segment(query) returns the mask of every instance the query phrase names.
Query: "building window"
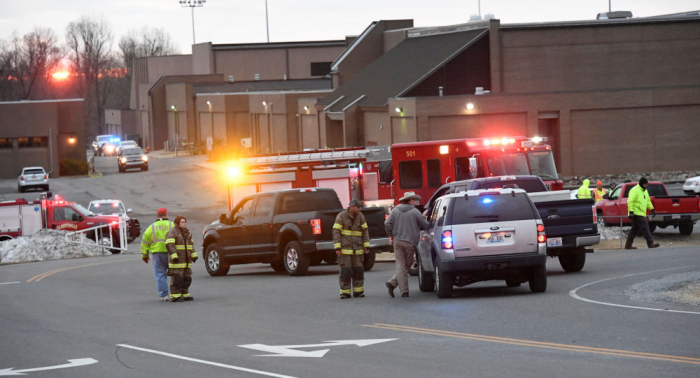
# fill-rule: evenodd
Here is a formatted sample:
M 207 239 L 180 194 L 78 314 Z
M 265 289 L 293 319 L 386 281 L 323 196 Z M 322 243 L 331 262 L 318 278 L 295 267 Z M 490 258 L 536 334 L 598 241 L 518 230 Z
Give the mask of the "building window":
M 422 174 L 422 165 L 420 160 L 416 160 L 414 161 L 405 161 L 399 163 L 399 167 L 400 185 L 401 189 L 418 189 L 423 187 Z
M 428 187 L 440 187 L 441 183 L 440 160 L 438 159 L 428 159 L 426 163 L 427 163 L 427 171 Z
M 332 62 L 312 62 L 310 66 L 311 68 L 311 76 L 324 76 L 330 73 L 331 72 L 331 68 Z
M 41 147 L 48 147 L 48 137 L 24 137 L 22 138 L 18 138 L 18 148 Z
M 12 138 L 0 138 L 0 149 L 6 148 L 11 149 L 12 147 Z

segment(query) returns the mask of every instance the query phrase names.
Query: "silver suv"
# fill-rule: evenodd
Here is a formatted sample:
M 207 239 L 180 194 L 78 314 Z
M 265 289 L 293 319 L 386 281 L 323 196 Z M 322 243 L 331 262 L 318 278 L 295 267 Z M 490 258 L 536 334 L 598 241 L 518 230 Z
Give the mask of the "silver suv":
M 42 167 L 24 167 L 20 175 L 17 180 L 18 184 L 18 191 L 21 193 L 28 189 L 33 188 L 37 188 L 42 189 L 45 191 L 49 191 L 49 179 L 48 175 Z
M 543 222 L 528 195 L 521 189 L 495 189 L 491 190 L 475 190 L 445 195 L 435 201 L 431 213 L 429 229 L 422 233 L 418 248 L 419 272 L 419 287 L 422 292 L 436 291 L 438 298 L 452 297 L 453 286 L 463 286 L 484 280 L 505 280 L 508 287 L 516 287 L 527 281 L 532 292 L 545 292 L 547 284 L 546 269 L 546 239 Z

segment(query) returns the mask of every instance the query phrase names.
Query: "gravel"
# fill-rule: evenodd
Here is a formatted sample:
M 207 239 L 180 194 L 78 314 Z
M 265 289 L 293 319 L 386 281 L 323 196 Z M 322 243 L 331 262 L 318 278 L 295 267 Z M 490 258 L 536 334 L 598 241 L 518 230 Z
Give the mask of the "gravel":
M 675 274 L 656 279 L 649 280 L 632 286 L 625 292 L 631 300 L 637 302 L 682 304 L 687 305 L 700 306 L 700 270 L 694 272 Z

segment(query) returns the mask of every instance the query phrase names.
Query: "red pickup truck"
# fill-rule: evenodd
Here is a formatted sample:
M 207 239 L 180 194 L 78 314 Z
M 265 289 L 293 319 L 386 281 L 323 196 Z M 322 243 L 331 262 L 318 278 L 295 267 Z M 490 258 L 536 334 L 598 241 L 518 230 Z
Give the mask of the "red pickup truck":
M 647 189 L 657 216 L 648 216 L 650 229 L 652 233 L 657 227 L 664 228 L 671 226 L 678 229 L 682 235 L 688 235 L 692 233 L 694 223 L 700 219 L 700 196 L 669 196 L 665 185 L 661 182 L 649 182 Z M 627 218 L 628 212 L 627 202 L 630 190 L 638 183 L 625 183 L 617 186 L 610 194 L 606 194 L 603 199 L 595 204 L 599 219 L 602 218 L 605 225 L 619 225 L 622 218 L 622 225 L 628 225 L 632 222 Z

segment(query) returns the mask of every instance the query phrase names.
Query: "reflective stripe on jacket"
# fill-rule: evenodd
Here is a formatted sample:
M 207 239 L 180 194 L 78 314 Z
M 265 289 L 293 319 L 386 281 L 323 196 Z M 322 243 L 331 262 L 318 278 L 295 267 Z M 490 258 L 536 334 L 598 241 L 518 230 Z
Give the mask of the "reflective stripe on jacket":
M 340 249 L 342 254 L 350 255 L 355 254 L 359 255 L 363 254 L 365 249 L 369 248 L 370 242 L 368 228 L 364 215 L 361 213 L 354 217 L 346 210 L 338 214 L 332 232 L 335 251 Z
M 653 206 L 649 197 L 647 190 L 643 189 L 640 185 L 637 185 L 631 189 L 629 193 L 628 204 L 628 214 L 633 214 L 639 216 L 647 216 L 647 210 L 653 210 Z
M 184 269 L 192 267 L 192 259 L 199 257 L 194 249 L 191 234 L 188 230 L 184 236 L 183 233 L 184 230 L 178 227 L 174 227 L 167 235 L 166 244 L 169 255 L 169 269 Z
M 141 249 L 142 258 L 147 258 L 149 249 L 151 253 L 163 253 L 168 252 L 165 243 L 167 234 L 175 225 L 166 218 L 158 220 L 148 227 L 142 236 Z M 155 236 L 154 233 L 154 228 L 155 230 Z
M 602 200 L 604 195 L 608 193 L 607 192 L 604 188 L 600 191 L 599 192 L 597 188 L 595 189 L 594 190 L 595 202 Z

